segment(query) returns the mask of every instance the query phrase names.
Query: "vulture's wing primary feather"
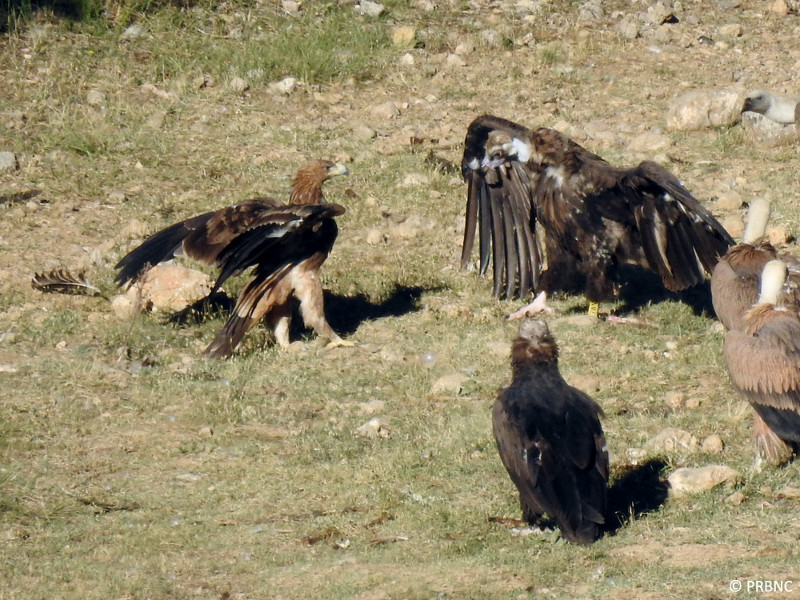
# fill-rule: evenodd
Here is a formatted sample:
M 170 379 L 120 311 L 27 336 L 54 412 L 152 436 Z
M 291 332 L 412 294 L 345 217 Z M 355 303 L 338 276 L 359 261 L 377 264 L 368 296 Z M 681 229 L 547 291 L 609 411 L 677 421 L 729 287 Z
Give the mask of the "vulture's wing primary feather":
M 618 268 L 625 264 L 636 264 L 656 271 L 667 288 L 675 292 L 700 283 L 733 242 L 727 232 L 672 174 L 653 162 L 645 162 L 631 169 L 616 168 L 555 130 L 544 128 L 530 130 L 506 120 L 484 114 L 473 121 L 466 135 L 462 171 L 469 184 L 462 266 L 469 264 L 477 223 L 480 233 L 481 272 L 486 271 L 490 249 L 494 259 L 494 295 L 519 296 L 529 292 L 526 276 L 530 273 L 533 286 L 548 292 L 584 286 L 589 300 L 602 300 L 614 295 L 619 284 Z M 543 231 L 547 270 L 539 275 L 543 261 L 534 242 L 539 228 Z

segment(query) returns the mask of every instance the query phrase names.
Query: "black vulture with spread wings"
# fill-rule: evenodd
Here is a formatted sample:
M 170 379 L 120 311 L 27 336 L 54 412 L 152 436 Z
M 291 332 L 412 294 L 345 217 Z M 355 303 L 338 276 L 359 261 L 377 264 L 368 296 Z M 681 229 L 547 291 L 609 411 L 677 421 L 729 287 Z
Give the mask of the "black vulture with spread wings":
M 615 167 L 555 130 L 546 128 L 530 130 L 510 121 L 484 114 L 468 125 L 461 171 L 468 184 L 465 230 L 461 261 L 463 269 L 470 264 L 477 226 L 479 230 L 480 274 L 484 274 L 492 259 L 495 297 L 523 297 L 531 291 L 583 291 L 591 302 L 611 299 L 620 292 L 619 268 L 625 265 L 639 265 L 657 272 L 667 290 L 678 291 L 701 283 L 734 241 L 716 219 L 667 170 L 648 160 L 631 169 Z
M 181 255 L 219 267 L 220 273 L 212 289 L 213 295 L 228 278 L 252 268 L 251 276 L 240 292 L 234 309 L 226 324 L 204 352 L 207 357 L 217 358 L 230 356 L 249 329 L 263 318 L 267 319 L 279 345 L 288 347 L 292 295 L 300 301 L 300 310 L 305 324 L 334 345 L 346 345 L 328 324 L 324 314 L 323 293 L 318 272 L 331 250 L 338 233 L 335 218 L 346 211 L 341 205 L 326 202 L 322 194 L 322 184 L 331 177 L 349 173 L 344 165 L 317 159 L 302 167 L 294 177 L 289 204 L 284 204 L 270 198 L 259 198 L 181 221 L 153 235 L 123 258 L 115 267 L 120 270 L 115 280 L 120 286 L 134 281 L 152 266 Z

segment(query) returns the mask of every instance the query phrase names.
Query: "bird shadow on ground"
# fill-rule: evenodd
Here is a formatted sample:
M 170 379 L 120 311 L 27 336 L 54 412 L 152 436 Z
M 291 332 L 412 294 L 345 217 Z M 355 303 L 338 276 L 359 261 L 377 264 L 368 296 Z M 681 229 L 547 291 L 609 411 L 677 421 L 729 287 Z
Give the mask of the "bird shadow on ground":
M 668 495 L 669 483 L 660 476 L 668 464 L 662 459 L 652 459 L 640 465 L 626 465 L 621 468 L 608 492 L 608 509 L 606 519 L 606 534 L 613 535 L 620 529 L 632 521 L 648 513 L 658 510 L 666 501 Z
M 354 296 L 341 296 L 328 291 L 324 292 L 325 311 L 330 325 L 339 335 L 349 335 L 355 332 L 364 321 L 390 317 L 397 317 L 419 310 L 419 303 L 421 295 L 426 292 L 437 291 L 442 288 L 428 288 L 421 286 L 407 286 L 395 285 L 394 289 L 390 295 L 380 302 L 373 302 L 365 294 L 358 294 Z
M 333 329 L 341 335 L 349 335 L 355 332 L 362 322 L 386 317 L 399 316 L 418 310 L 420 297 L 424 292 L 435 291 L 441 288 L 428 288 L 420 286 L 404 286 L 396 285 L 391 294 L 382 301 L 372 302 L 364 293 L 353 296 L 343 296 L 324 290 L 324 308 L 327 320 Z M 167 318 L 169 323 L 178 326 L 203 323 L 210 318 L 227 318 L 234 308 L 236 301 L 222 292 L 216 292 L 210 296 L 202 299 Z M 298 308 L 299 303 L 295 300 L 290 335 L 292 339 L 298 339 L 306 333 Z
M 619 305 L 613 310 L 613 314 L 620 316 L 625 316 L 636 312 L 647 305 L 670 301 L 681 302 L 689 306 L 695 315 L 713 318 L 715 314 L 713 308 L 709 280 L 680 292 L 671 292 L 664 287 L 660 276 L 653 272 L 643 268 L 634 266 L 626 266 L 621 269 L 621 287 L 618 299 Z M 586 305 L 574 307 L 568 311 L 573 313 L 584 312 Z M 566 293 L 581 293 L 580 290 Z

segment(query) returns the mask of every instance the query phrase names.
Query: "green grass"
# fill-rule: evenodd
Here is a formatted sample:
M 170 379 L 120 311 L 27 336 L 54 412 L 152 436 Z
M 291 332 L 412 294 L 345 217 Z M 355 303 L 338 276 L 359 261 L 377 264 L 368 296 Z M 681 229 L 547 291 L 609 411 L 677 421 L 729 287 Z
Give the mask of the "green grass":
M 63 22 L 42 10 L 0 42 L 0 147 L 17 153 L 20 170 L 0 173 L 0 197 L 36 189 L 39 195 L 0 206 L 0 599 L 13 598 L 420 598 L 727 598 L 731 578 L 788 578 L 798 556 L 797 498 L 780 491 L 800 487 L 797 465 L 752 472 L 751 410 L 735 393 L 726 376 L 719 334 L 709 317 L 673 300 L 645 305 L 634 313 L 645 325 L 583 324 L 573 318 L 586 304 L 578 297 L 554 299 L 552 326 L 561 348 L 561 372 L 601 403 L 615 482 L 633 460 L 662 459 L 664 477 L 677 467 L 722 463 L 742 472 L 744 502 L 731 503 L 729 488 L 667 501 L 587 548 L 567 544 L 557 534 L 517 536 L 488 517 L 520 517 L 515 491 L 496 454 L 490 426 L 491 401 L 509 378 L 508 347 L 516 326 L 503 320 L 519 303 L 492 300 L 489 280 L 458 270 L 465 190 L 456 173 L 435 170 L 424 160 L 430 150 L 458 166 L 465 125 L 481 112 L 492 112 L 532 126 L 603 121 L 624 140 L 661 123 L 670 100 L 680 89 L 642 39 L 622 44 L 612 29 L 598 23 L 584 36 L 574 28 L 576 3 L 548 2 L 533 22 L 519 20 L 513 6 L 439 5 L 432 11 L 393 1 L 378 21 L 357 16 L 350 6 L 310 2 L 300 18 L 289 18 L 274 4 L 177 5 L 126 4 L 91 22 Z M 30 288 L 31 273 L 67 266 L 113 296 L 114 264 L 146 235 L 190 215 L 263 194 L 284 198 L 298 164 L 317 156 L 348 161 L 352 176 L 328 184 L 327 197 L 346 206 L 334 251 L 322 270 L 330 321 L 358 346 L 327 351 L 306 332 L 288 352 L 269 347 L 263 328 L 249 333 L 238 356 L 221 363 L 199 358 L 226 318 L 216 311 L 176 326 L 162 312 L 119 320 L 105 299 L 42 294 Z M 760 151 L 733 130 L 672 134 L 675 173 L 705 202 L 733 180 L 744 199 L 763 194 L 773 199 L 773 222 L 797 229 L 798 155 L 789 147 Z M 711 84 L 742 68 L 737 53 L 704 53 L 692 46 L 679 49 L 687 85 Z M 646 442 L 667 427 L 683 429 L 701 440 L 715 432 L 726 443 L 723 452 L 649 449 Z M 743 9 L 753 60 L 777 62 L 781 50 L 753 41 L 766 25 Z M 465 68 L 448 72 L 439 62 L 466 35 L 476 43 Z M 388 31 L 398 23 L 416 26 L 422 48 L 391 48 Z M 584 145 L 618 164 L 632 163 L 624 143 L 608 147 L 588 138 Z M 269 93 L 268 84 L 284 76 L 296 76 L 306 84 L 286 98 Z M 385 420 L 389 438 L 364 439 L 356 431 L 374 416 Z M 401 116 L 382 123 L 370 109 L 389 99 L 400 107 Z M 453 374 L 466 378 L 458 392 L 434 392 L 434 383 Z M 370 141 L 351 136 L 354 122 L 364 120 L 378 132 Z M 143 25 L 145 36 L 123 43 L 118 36 L 131 21 Z M 493 28 L 510 43 L 495 48 L 481 42 L 484 28 Z M 235 76 L 249 79 L 249 92 L 234 94 L 226 85 Z M 702 24 L 726 23 L 730 16 L 704 10 Z M 789 40 L 791 25 L 785 20 L 768 24 Z M 530 30 L 539 44 L 512 46 Z M 398 58 L 410 50 L 415 67 L 399 67 Z M 684 394 L 681 406 L 667 405 L 668 392 Z M 403 186 L 407 174 L 419 175 L 428 183 Z M 91 90 L 103 92 L 102 104 L 88 105 Z M 569 75 L 547 67 L 567 63 L 576 69 Z M 410 135 L 426 140 L 412 152 Z M 225 283 L 230 295 L 244 282 Z

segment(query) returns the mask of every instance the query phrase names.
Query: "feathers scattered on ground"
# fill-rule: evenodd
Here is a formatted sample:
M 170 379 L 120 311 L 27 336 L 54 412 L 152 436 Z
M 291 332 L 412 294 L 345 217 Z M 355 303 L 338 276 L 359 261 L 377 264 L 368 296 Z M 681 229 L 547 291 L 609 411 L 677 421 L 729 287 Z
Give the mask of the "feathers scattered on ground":
M 66 268 L 52 269 L 49 273 L 35 273 L 32 278 L 31 283 L 33 288 L 46 293 L 57 293 L 92 296 L 104 296 L 101 290 L 87 281 L 85 277 L 85 271 L 79 271 L 75 276 Z

